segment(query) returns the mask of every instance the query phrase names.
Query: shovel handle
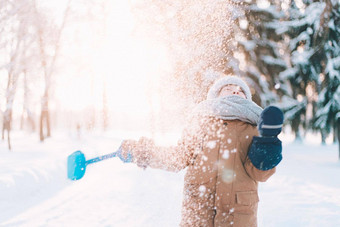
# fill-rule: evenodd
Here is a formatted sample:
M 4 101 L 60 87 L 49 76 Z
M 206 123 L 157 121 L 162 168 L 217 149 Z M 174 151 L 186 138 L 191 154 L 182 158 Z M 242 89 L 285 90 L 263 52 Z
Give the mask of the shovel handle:
M 116 157 L 118 156 L 124 163 L 128 163 L 132 162 L 132 153 L 130 151 L 127 153 L 127 157 L 125 159 L 121 153 L 122 151 L 120 146 L 119 149 L 115 152 L 98 157 L 88 160 L 85 163 L 85 165 L 88 165 L 97 162 L 107 159 L 111 158 Z
M 108 154 L 98 157 L 88 160 L 85 163 L 85 165 L 87 165 L 101 161 L 109 158 L 115 157 L 119 154 L 116 154 L 119 152 L 114 152 L 109 154 Z

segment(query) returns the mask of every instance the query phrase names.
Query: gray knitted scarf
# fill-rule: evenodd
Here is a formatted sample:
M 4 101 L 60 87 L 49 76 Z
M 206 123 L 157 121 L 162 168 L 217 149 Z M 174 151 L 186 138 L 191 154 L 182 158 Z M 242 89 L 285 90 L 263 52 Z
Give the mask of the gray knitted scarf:
M 220 97 L 218 98 L 205 100 L 198 104 L 194 111 L 193 110 L 194 115 L 198 115 L 208 117 L 215 117 L 219 119 L 226 120 L 238 120 L 252 124 L 257 126 L 260 116 L 263 109 L 252 101 L 240 97 L 235 95 Z

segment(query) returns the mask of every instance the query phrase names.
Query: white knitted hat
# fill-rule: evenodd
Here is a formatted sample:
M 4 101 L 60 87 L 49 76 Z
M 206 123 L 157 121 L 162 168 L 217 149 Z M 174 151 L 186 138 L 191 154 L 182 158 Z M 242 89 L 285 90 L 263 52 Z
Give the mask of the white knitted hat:
M 223 87 L 224 87 L 231 84 L 239 86 L 241 88 L 245 95 L 247 100 L 252 100 L 252 97 L 250 89 L 246 83 L 239 77 L 235 76 L 225 76 L 214 82 L 214 83 L 209 90 L 207 95 L 207 99 L 212 99 L 217 98 L 219 94 Z

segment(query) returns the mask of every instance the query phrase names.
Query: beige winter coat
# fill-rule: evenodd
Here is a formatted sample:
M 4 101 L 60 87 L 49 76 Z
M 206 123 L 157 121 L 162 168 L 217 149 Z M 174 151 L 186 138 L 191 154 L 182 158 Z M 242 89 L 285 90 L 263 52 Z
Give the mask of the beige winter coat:
M 275 169 L 264 171 L 259 170 L 254 167 L 247 156 L 248 150 L 253 137 L 259 135 L 256 126 L 236 120 L 228 121 L 224 121 L 213 118 L 209 118 L 195 123 L 188 129 L 184 133 L 178 146 L 170 148 L 165 148 L 155 147 L 148 151 L 152 154 L 148 163 L 152 168 L 159 168 L 174 171 L 178 171 L 188 167 L 185 177 L 184 194 L 183 201 L 181 226 L 207 227 L 212 226 L 224 226 L 247 227 L 257 226 L 257 209 L 259 200 L 258 193 L 258 182 L 265 182 L 275 171 Z M 134 153 L 138 150 L 146 150 L 140 147 Z

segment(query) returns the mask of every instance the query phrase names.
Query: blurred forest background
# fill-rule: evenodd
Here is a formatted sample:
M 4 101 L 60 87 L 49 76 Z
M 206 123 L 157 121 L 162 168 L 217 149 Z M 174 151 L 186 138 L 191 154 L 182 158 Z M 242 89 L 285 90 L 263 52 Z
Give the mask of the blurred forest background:
M 323 143 L 330 137 L 334 143 L 340 140 L 340 0 L 313 1 L 309 0 L 248 0 L 244 1 L 228 0 L 136 0 L 132 1 L 82 0 L 45 1 L 39 0 L 0 0 L 0 121 L 2 128 L 2 139 L 11 149 L 11 131 L 18 130 L 34 133 L 42 141 L 53 135 L 53 130 L 133 130 L 168 131 L 181 125 L 193 106 L 204 99 L 209 87 L 216 78 L 215 71 L 238 75 L 245 79 L 251 87 L 255 102 L 264 107 L 271 104 L 279 105 L 284 112 L 286 128 L 300 141 L 308 131 L 319 134 Z

